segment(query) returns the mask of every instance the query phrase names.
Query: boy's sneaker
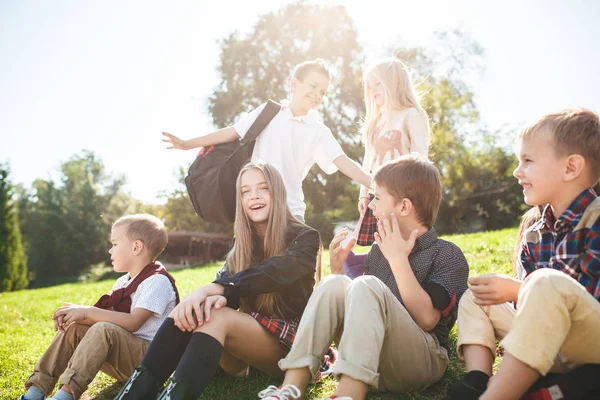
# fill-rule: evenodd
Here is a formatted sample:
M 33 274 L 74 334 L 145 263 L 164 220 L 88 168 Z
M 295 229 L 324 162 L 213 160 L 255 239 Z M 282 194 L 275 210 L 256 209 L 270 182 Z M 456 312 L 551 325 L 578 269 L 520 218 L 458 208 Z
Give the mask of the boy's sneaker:
M 297 386 L 289 384 L 279 387 L 272 385 L 258 393 L 258 398 L 266 400 L 293 400 L 301 398 L 301 392 Z

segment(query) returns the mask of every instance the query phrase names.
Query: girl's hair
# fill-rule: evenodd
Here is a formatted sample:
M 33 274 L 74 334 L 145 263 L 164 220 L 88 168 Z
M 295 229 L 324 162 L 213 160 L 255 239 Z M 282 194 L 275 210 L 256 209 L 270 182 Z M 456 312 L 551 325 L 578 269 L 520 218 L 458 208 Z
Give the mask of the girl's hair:
M 534 206 L 525 213 L 521 218 L 515 246 L 513 253 L 513 269 L 516 275 L 517 273 L 517 265 L 518 267 L 520 253 L 525 233 L 531 226 L 541 218 L 543 210 L 543 206 Z
M 268 164 L 251 162 L 242 167 L 236 182 L 236 215 L 234 225 L 235 243 L 225 258 L 229 273 L 234 274 L 259 263 L 268 258 L 279 255 L 285 251 L 290 232 L 295 235 L 309 227 L 301 222 L 292 215 L 287 205 L 287 196 L 281 175 L 274 167 Z M 271 203 L 265 235 L 262 245 L 253 223 L 244 211 L 241 199 L 241 178 L 244 173 L 253 169 L 261 171 L 265 178 L 270 194 Z M 241 308 L 246 311 L 256 311 L 262 314 L 274 317 L 283 318 L 286 313 L 285 305 L 277 293 L 266 293 L 255 297 L 241 300 Z M 320 279 L 321 271 L 321 249 L 316 259 L 315 282 Z M 262 247 L 263 253 L 257 251 L 257 247 Z
M 407 66 L 401 61 L 394 57 L 382 59 L 369 66 L 364 73 L 363 79 L 364 83 L 364 99 L 366 107 L 366 114 L 363 126 L 363 140 L 365 144 L 369 143 L 372 139 L 378 119 L 382 114 L 389 119 L 392 110 L 400 110 L 408 108 L 415 108 L 421 115 L 426 123 L 428 131 L 428 136 L 430 136 L 429 119 L 427 114 L 420 103 L 420 97 L 417 93 L 412 82 Z M 373 101 L 368 83 L 370 77 L 374 78 L 381 83 L 384 89 L 385 95 L 384 110 Z

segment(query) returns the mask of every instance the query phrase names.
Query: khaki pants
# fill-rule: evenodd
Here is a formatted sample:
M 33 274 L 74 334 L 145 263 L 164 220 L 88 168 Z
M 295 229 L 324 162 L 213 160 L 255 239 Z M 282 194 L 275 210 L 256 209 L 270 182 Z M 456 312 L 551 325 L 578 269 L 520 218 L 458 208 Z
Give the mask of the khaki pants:
M 334 374 L 349 376 L 380 390 L 399 392 L 425 387 L 439 380 L 443 375 L 448 364 L 447 352 L 432 334 L 425 332 L 416 324 L 407 311 L 383 282 L 372 276 L 363 276 L 354 280 L 342 275 L 333 275 L 323 279 L 310 298 L 299 325 L 293 346 L 289 354 L 278 363 L 282 370 L 308 367 L 314 377 L 322 358 L 333 340 L 338 341 L 338 359 L 334 368 Z
M 137 365 L 139 365 L 149 345 L 148 341 L 138 338 L 130 332 L 114 324 L 106 322 L 98 322 L 91 326 L 76 324 L 71 325 L 65 333 L 57 333 L 49 347 L 36 365 L 34 371 L 25 384 L 26 388 L 34 385 L 43 391 L 48 396 L 52 393 L 58 380 L 61 385 L 68 385 L 72 391 L 75 399 L 79 398 L 100 370 L 120 381 L 126 381 Z
M 496 350 L 496 339 L 502 340 L 502 344 L 507 352 L 544 375 L 549 372 L 565 372 L 577 365 L 588 363 L 600 363 L 600 303 L 576 281 L 560 271 L 544 268 L 535 271 L 526 278 L 519 292 L 517 311 L 509 303 L 483 307 L 475 305 L 473 293 L 469 290 L 462 296 L 459 306 L 458 319 L 459 332 L 458 337 L 458 352 L 462 357 L 461 346 L 471 344 L 475 344 L 487 347 L 494 355 Z

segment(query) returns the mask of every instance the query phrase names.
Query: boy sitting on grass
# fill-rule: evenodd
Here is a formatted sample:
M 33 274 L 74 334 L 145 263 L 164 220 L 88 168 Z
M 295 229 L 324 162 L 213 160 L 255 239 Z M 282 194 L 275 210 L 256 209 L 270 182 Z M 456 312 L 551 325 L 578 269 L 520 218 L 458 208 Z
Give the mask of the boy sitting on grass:
M 465 358 L 467 374 L 461 382 L 452 386 L 447 395 L 447 400 L 492 399 L 520 399 L 540 377 L 552 372 L 566 373 L 583 364 L 600 364 L 600 207 L 600 198 L 592 188 L 600 179 L 600 121 L 598 115 L 590 111 L 575 109 L 549 114 L 522 131 L 517 138 L 517 155 L 520 163 L 513 173 L 522 188 L 527 205 L 544 207 L 537 222 L 524 232 L 517 264 L 518 279 L 492 274 L 470 278 L 471 286 L 460 301 L 458 321 L 458 353 Z M 495 377 L 491 379 L 497 338 L 505 349 L 503 360 Z M 551 399 L 571 398 L 556 385 L 539 394 L 538 398 Z M 588 379 L 579 380 L 590 366 L 574 371 L 573 386 L 594 383 Z
M 282 387 L 271 386 L 260 393 L 258 397 L 268 400 L 300 399 L 310 379 L 314 378 L 323 356 L 334 339 L 338 344 L 338 358 L 333 371 L 340 379 L 332 400 L 364 399 L 370 386 L 381 391 L 404 392 L 428 386 L 442 379 L 448 364 L 448 334 L 456 319 L 457 303 L 467 286 L 468 266 L 462 251 L 455 245 L 439 238 L 433 226 L 440 204 L 442 193 L 441 177 L 437 168 L 425 157 L 414 155 L 406 155 L 382 165 L 375 174 L 374 198 L 368 205 L 379 222 L 374 244 L 366 257 L 364 275 L 353 280 L 344 275 L 343 264 L 356 241 L 354 237 L 344 246 L 340 245 L 348 233 L 347 229 L 340 231 L 330 243 L 330 262 L 332 275 L 324 279 L 317 287 L 310 298 L 299 325 L 295 340 L 289 353 L 278 365 L 286 372 Z
M 160 263 L 155 261 L 165 248 L 168 240 L 166 228 L 158 218 L 145 214 L 123 216 L 113 224 L 111 232 L 112 247 L 109 251 L 114 271 L 126 273 L 116 281 L 110 294 L 102 296 L 94 306 L 85 306 L 66 303 L 55 311 L 52 317 L 57 333 L 52 342 L 35 367 L 34 371 L 25 384 L 27 392 L 20 400 L 41 400 L 52 393 L 57 382 L 61 384 L 53 399 L 62 400 L 78 399 L 100 370 L 120 381 L 125 381 L 142 359 L 159 326 L 180 300 L 173 278 Z

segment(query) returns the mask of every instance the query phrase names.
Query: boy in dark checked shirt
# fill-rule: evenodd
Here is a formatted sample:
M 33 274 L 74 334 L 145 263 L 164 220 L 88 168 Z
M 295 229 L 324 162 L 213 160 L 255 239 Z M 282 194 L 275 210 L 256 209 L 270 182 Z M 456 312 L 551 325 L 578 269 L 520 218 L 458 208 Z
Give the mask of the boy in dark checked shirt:
M 291 352 L 278 365 L 287 373 L 282 387 L 270 387 L 260 393 L 260 398 L 283 400 L 300 398 L 310 379 L 315 376 L 321 360 L 333 339 L 338 343 L 338 359 L 333 372 L 341 378 L 333 398 L 340 400 L 363 400 L 369 387 L 384 391 L 403 392 L 432 385 L 443 377 L 448 363 L 448 334 L 456 319 L 457 302 L 467 287 L 468 265 L 462 251 L 455 245 L 438 238 L 433 226 L 438 210 L 442 193 L 440 173 L 430 161 L 420 156 L 408 155 L 382 165 L 375 175 L 374 198 L 369 205 L 379 222 L 376 241 L 365 259 L 365 275 L 352 280 L 343 275 L 343 263 L 357 239 L 353 238 L 344 246 L 340 245 L 348 234 L 347 230 L 337 233 L 330 246 L 330 262 L 332 275 L 323 280 L 312 294 L 301 320 Z
M 451 387 L 446 399 L 520 399 L 539 377 L 551 372 L 565 373 L 582 364 L 600 364 L 600 199 L 592 188 L 600 177 L 600 121 L 597 114 L 587 110 L 573 109 L 546 115 L 520 133 L 517 139 L 517 155 L 520 163 L 513 173 L 521 184 L 526 204 L 544 206 L 540 219 L 523 234 L 517 270 L 518 279 L 492 274 L 470 278 L 471 286 L 460 301 L 458 321 L 459 328 L 458 351 L 465 359 L 468 374 L 460 383 Z M 503 361 L 494 379 L 490 380 L 496 347 L 495 339 L 501 339 L 505 350 Z M 571 398 L 557 386 L 551 386 L 542 394 L 544 399 Z

